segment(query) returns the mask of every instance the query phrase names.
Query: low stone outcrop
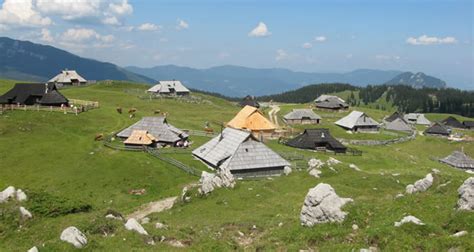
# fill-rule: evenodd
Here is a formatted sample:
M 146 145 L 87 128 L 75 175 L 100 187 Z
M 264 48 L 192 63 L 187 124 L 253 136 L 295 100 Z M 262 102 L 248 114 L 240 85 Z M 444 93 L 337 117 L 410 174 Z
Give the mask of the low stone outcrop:
M 35 246 L 31 248 L 26 252 L 39 252 L 38 248 Z
M 413 184 L 408 185 L 406 188 L 406 193 L 411 194 L 419 192 L 423 192 L 429 189 L 432 185 L 433 181 L 433 177 L 431 173 L 428 173 L 424 178 L 417 181 Z
M 347 213 L 342 211 L 341 209 L 346 203 L 354 201 L 349 198 L 342 198 L 338 196 L 333 188 L 329 184 L 321 183 L 314 188 L 310 189 L 305 199 L 304 204 L 302 208 L 300 216 L 301 225 L 310 227 L 315 225 L 319 223 L 334 222 L 342 222 L 347 214 Z
M 140 223 L 134 218 L 130 218 L 125 224 L 125 228 L 128 230 L 134 231 L 142 235 L 148 235 L 147 231 L 142 227 Z
M 9 186 L 1 192 L 0 193 L 0 203 L 3 203 L 7 201 L 12 198 L 15 198 L 16 194 L 16 191 L 14 187 L 13 186 Z
M 73 226 L 71 226 L 67 228 L 61 233 L 60 239 L 73 245 L 77 248 L 81 248 L 87 245 L 87 239 L 86 237 L 80 230 Z
M 200 183 L 201 187 L 199 189 L 200 194 L 204 194 L 202 195 L 208 194 L 214 190 L 215 188 L 219 188 L 223 187 L 232 188 L 235 186 L 235 180 L 233 176 L 230 171 L 231 170 L 225 169 L 220 169 L 216 174 L 210 173 L 203 171 L 200 179 Z
M 30 211 L 29 211 L 25 208 L 21 206 L 20 208 L 19 206 L 19 209 L 21 216 L 23 219 L 27 219 L 32 218 L 32 215 Z
M 399 227 L 404 224 L 407 223 L 412 223 L 418 225 L 425 225 L 422 221 L 417 218 L 413 216 L 409 215 L 402 218 L 400 222 L 395 222 L 394 225 L 395 227 Z
M 354 164 L 349 164 L 349 168 L 350 168 L 357 171 L 361 171 L 361 169 L 357 166 Z
M 284 169 L 284 171 L 283 171 L 285 175 L 289 175 L 292 171 L 291 167 L 287 166 L 285 166 Z
M 466 179 L 463 184 L 459 187 L 458 192 L 460 197 L 457 203 L 458 209 L 461 210 L 466 210 L 470 211 L 474 210 L 474 177 L 469 177 L 471 178 Z
M 331 157 L 327 160 L 326 164 L 330 166 L 333 165 L 341 164 L 342 162 L 332 157 Z
M 27 196 L 23 190 L 19 189 L 17 189 L 16 192 L 16 200 L 22 202 L 20 201 L 25 201 L 27 200 Z

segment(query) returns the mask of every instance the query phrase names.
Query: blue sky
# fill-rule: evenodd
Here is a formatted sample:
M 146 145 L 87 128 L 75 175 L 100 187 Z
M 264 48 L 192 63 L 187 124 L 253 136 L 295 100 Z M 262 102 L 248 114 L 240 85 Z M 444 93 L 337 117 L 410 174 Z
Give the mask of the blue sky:
M 421 71 L 444 79 L 452 86 L 474 89 L 473 1 L 402 1 L 367 0 L 363 1 L 308 1 L 192 0 L 185 1 L 103 0 L 2 0 L 0 10 L 0 35 L 52 45 L 86 57 L 112 62 L 122 66 L 134 65 L 144 67 L 169 64 L 202 68 L 226 64 L 232 64 L 253 67 L 279 67 L 311 72 L 343 72 L 363 68 Z

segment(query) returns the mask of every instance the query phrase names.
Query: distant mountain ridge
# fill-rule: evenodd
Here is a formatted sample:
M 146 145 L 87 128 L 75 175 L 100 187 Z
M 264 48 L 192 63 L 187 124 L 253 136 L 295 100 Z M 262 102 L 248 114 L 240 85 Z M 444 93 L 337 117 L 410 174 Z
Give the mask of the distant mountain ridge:
M 170 65 L 165 65 L 148 68 L 143 68 L 131 66 L 125 69 L 157 80 L 174 79 L 178 79 L 191 88 L 220 93 L 224 95 L 233 97 L 242 96 L 249 94 L 258 96 L 282 92 L 298 88 L 315 83 L 327 83 L 331 82 L 348 83 L 359 86 L 365 86 L 371 84 L 382 84 L 398 75 L 402 73 L 401 71 L 391 71 L 364 69 L 357 70 L 346 73 L 316 73 L 298 72 L 280 68 L 274 68 L 260 69 L 229 65 L 219 66 L 206 69 L 199 69 Z
M 113 64 L 80 57 L 63 50 L 50 46 L 43 45 L 25 41 L 16 40 L 5 37 L 0 37 L 0 78 L 5 78 L 28 81 L 46 81 L 58 74 L 61 70 L 68 69 L 75 69 L 80 75 L 89 80 L 103 80 L 107 79 L 118 80 L 125 80 L 146 83 L 154 83 L 153 79 L 132 72 Z
M 416 73 L 408 72 L 404 72 L 385 83 L 385 84 L 390 85 L 405 85 L 410 86 L 416 88 L 428 87 L 437 88 L 446 88 L 446 82 L 445 82 L 440 79 L 430 76 L 427 75 L 421 72 Z

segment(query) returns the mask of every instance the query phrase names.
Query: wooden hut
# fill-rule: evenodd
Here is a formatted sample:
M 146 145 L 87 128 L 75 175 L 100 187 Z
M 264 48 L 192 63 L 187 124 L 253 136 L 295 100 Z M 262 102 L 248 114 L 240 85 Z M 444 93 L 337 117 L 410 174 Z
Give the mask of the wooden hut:
M 424 131 L 425 136 L 426 135 L 445 136 L 449 136 L 451 132 L 451 129 L 444 125 L 438 122 L 435 122 L 434 124 Z
M 321 151 L 327 151 L 325 150 L 333 151 L 337 153 L 345 153 L 348 147 L 346 147 L 331 135 L 328 129 L 305 129 L 303 133 L 290 140 L 286 144 L 289 146 L 302 149 L 307 149 Z
M 251 131 L 252 134 L 259 139 L 272 137 L 276 129 L 276 126 L 266 118 L 264 116 L 257 108 L 250 106 L 246 106 L 242 108 L 234 118 L 228 122 L 226 126 L 236 129 L 242 129 Z
M 352 111 L 350 114 L 343 118 L 335 122 L 335 124 L 347 130 L 350 130 L 356 132 L 375 132 L 379 130 L 379 123 L 367 115 L 363 112 L 357 111 Z
M 349 105 L 342 99 L 336 96 L 328 95 L 321 95 L 314 101 L 317 108 L 327 110 L 337 111 L 341 110 L 345 110 L 349 108 Z
M 441 121 L 441 123 L 449 127 L 453 128 L 464 129 L 465 127 L 463 123 L 462 123 L 454 117 L 452 116 L 450 116 Z
M 145 130 L 133 130 L 131 134 L 123 143 L 127 146 L 153 146 L 156 144 L 157 140 L 154 136 L 150 134 Z
M 389 130 L 398 131 L 410 132 L 413 131 L 413 130 L 409 123 L 404 120 L 403 117 L 397 117 L 397 118 L 391 121 L 385 121 L 385 129 Z
M 474 121 L 463 121 L 463 124 L 466 129 L 474 129 Z
M 474 160 L 461 151 L 454 151 L 453 153 L 448 156 L 444 158 L 439 160 L 441 162 L 457 168 L 466 169 L 474 169 Z
M 293 109 L 290 113 L 286 114 L 283 118 L 287 124 L 319 124 L 322 118 L 318 115 L 313 112 L 313 110 L 309 109 Z
M 67 70 L 67 69 L 62 71 L 57 75 L 48 81 L 48 83 L 55 83 L 58 87 L 69 86 L 79 86 L 87 84 L 87 80 L 80 75 L 74 70 Z
M 181 82 L 182 81 L 173 80 L 171 81 L 160 81 L 155 85 L 146 91 L 149 93 L 157 95 L 172 96 L 185 96 L 190 94 L 190 90 L 184 86 Z
M 243 98 L 241 102 L 239 104 L 241 107 L 250 106 L 257 108 L 260 108 L 260 105 L 257 100 L 255 96 L 247 95 L 247 96 Z
M 255 177 L 279 175 L 283 173 L 284 167 L 290 165 L 289 163 L 272 150 L 259 141 L 248 131 L 229 128 L 225 128 L 222 133 L 196 149 L 192 152 L 194 156 L 201 160 L 210 167 L 214 169 L 229 169 L 232 174 L 237 177 Z
M 419 125 L 423 125 L 427 126 L 431 125 L 431 122 L 426 118 L 424 114 L 416 113 L 411 113 L 404 115 L 404 119 L 409 123 Z
M 53 83 L 30 83 L 24 84 L 18 83 L 20 84 L 15 84 L 15 86 L 0 97 L 0 104 L 9 104 L 32 105 L 55 106 L 67 106 L 69 102 L 67 98 L 62 95 L 57 89 L 56 85 Z

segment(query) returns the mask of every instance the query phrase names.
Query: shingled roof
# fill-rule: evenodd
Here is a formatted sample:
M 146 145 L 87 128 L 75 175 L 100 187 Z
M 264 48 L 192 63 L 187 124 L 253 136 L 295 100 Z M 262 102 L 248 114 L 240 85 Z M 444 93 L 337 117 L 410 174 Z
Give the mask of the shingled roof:
M 409 113 L 404 116 L 404 118 L 407 122 L 414 123 L 420 125 L 431 125 L 431 122 L 426 118 L 424 114 L 416 113 Z
M 285 121 L 286 120 L 297 120 L 306 119 L 315 120 L 322 119 L 321 116 L 318 115 L 313 112 L 313 110 L 309 109 L 294 109 L 289 113 L 284 116 Z
M 458 120 L 454 117 L 452 116 L 450 116 L 441 121 L 441 123 L 447 126 L 455 128 L 459 128 L 461 129 L 465 128 L 465 125 Z
M 435 122 L 433 125 L 424 131 L 425 134 L 440 135 L 449 136 L 451 131 L 448 127 L 438 122 Z
M 227 126 L 237 129 L 247 129 L 253 131 L 263 131 L 274 130 L 276 129 L 275 125 L 266 118 L 263 115 L 257 108 L 250 106 L 244 106 L 232 120 L 227 123 Z
M 348 129 L 353 129 L 357 127 L 365 127 L 369 126 L 378 127 L 379 123 L 365 114 L 364 112 L 356 111 L 352 111 L 350 114 L 343 118 L 335 122 L 335 124 Z
M 190 91 L 189 89 L 184 86 L 181 82 L 182 81 L 173 80 L 171 81 L 160 81 L 155 85 L 146 91 L 153 93 L 157 93 L 166 94 L 171 93 L 172 88 L 177 93 L 189 93 Z
M 385 128 L 389 130 L 400 131 L 411 131 L 413 130 L 409 124 L 401 117 L 399 117 L 391 121 L 387 121 L 385 124 Z
M 260 105 L 256 99 L 256 97 L 255 96 L 247 95 L 247 96 L 243 98 L 241 102 L 239 104 L 241 107 L 250 106 L 258 108 L 260 107 Z
M 386 118 L 385 117 L 384 121 L 389 122 L 391 122 L 398 118 L 402 118 L 403 120 L 403 118 L 402 114 L 397 111 L 395 112 Z
M 331 109 L 341 109 L 348 108 L 349 106 L 344 100 L 336 96 L 326 95 L 321 95 L 316 100 L 315 99 L 316 107 L 320 108 Z
M 452 166 L 457 168 L 468 169 L 474 169 L 474 160 L 468 156 L 463 152 L 459 151 L 454 151 L 453 153 L 448 156 L 444 158 L 439 160 L 440 162 L 445 163 Z
M 143 117 L 142 119 L 124 130 L 117 134 L 117 136 L 123 138 L 127 138 L 131 136 L 134 130 L 141 130 L 146 131 L 157 139 L 158 142 L 173 143 L 188 138 L 188 134 L 173 126 L 167 123 L 166 119 L 163 117 Z
M 290 164 L 276 153 L 262 143 L 258 141 L 247 131 L 230 128 L 225 128 L 222 133 L 196 149 L 191 153 L 209 165 L 215 168 L 228 168 L 230 171 L 259 169 L 280 167 L 289 166 Z
M 330 134 L 329 129 L 305 129 L 303 133 L 288 141 L 287 145 L 292 147 L 304 149 L 315 149 L 318 147 L 324 146 L 328 149 L 333 150 L 337 152 L 345 152 L 347 148 Z
M 68 83 L 66 84 L 72 83 L 75 81 L 85 84 L 88 81 L 81 76 L 74 70 L 63 70 L 57 75 L 48 81 L 48 82 L 53 83 Z
M 68 104 L 68 100 L 58 91 L 54 83 L 47 83 L 49 84 L 41 83 L 18 83 L 11 89 L 4 94 L 5 95 L 0 96 L 0 103 L 5 104 L 13 104 L 32 105 L 36 104 L 58 106 L 62 104 Z
M 157 140 L 154 136 L 150 134 L 145 130 L 133 130 L 131 134 L 124 142 L 124 144 L 139 145 L 150 145 Z

